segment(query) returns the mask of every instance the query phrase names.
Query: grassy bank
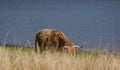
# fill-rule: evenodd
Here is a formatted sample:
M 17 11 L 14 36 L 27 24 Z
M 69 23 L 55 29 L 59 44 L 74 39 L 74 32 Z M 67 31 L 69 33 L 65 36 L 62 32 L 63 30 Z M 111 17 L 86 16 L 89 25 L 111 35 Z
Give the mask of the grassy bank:
M 65 53 L 61 54 L 57 52 L 53 53 L 51 53 L 48 51 L 45 52 L 41 54 L 39 53 L 34 52 L 32 49 L 33 48 L 29 48 L 13 47 L 15 48 L 11 47 L 2 47 L 4 46 L 0 47 L 0 70 L 119 70 L 120 68 L 120 56 L 116 54 L 117 55 L 111 54 L 113 53 L 109 54 L 105 54 L 100 52 L 84 51 L 78 52 L 76 56 L 74 56 L 66 54 Z

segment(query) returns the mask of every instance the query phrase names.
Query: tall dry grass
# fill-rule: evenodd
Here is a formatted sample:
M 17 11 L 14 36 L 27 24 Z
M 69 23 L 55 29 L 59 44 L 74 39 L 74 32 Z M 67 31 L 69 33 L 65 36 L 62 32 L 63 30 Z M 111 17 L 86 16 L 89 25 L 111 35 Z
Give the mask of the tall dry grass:
M 51 53 L 48 51 L 45 52 L 41 54 L 39 53 L 35 53 L 32 49 L 31 51 L 25 50 L 27 51 L 12 49 L 13 50 L 9 49 L 8 49 L 1 47 L 0 48 L 0 70 L 120 70 L 120 56 L 118 55 L 109 54 L 108 56 L 108 54 L 94 53 L 87 54 L 82 52 L 83 53 L 80 53 L 75 56 L 70 55 L 63 53 L 65 54 L 61 54 L 57 52 L 53 53 Z

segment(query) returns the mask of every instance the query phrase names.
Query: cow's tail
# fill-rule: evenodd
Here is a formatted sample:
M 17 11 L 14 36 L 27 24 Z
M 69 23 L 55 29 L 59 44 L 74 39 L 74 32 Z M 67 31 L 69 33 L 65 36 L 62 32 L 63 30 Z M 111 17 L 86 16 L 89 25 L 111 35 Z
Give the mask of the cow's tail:
M 35 52 L 38 52 L 39 50 L 39 43 L 36 37 L 35 42 L 35 47 L 34 48 Z

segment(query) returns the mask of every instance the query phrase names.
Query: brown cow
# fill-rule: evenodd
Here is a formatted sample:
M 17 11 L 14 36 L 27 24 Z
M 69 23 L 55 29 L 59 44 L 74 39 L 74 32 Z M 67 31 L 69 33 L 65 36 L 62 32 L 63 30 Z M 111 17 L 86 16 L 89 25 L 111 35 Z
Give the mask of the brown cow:
M 47 49 L 51 49 L 54 50 L 52 49 L 59 51 L 66 51 L 66 52 L 75 54 L 75 45 L 68 40 L 65 36 L 64 33 L 63 33 L 60 31 L 53 29 L 42 29 L 44 30 L 40 30 L 36 35 L 35 42 L 35 49 L 37 52 L 38 48 L 39 48 L 41 52 Z

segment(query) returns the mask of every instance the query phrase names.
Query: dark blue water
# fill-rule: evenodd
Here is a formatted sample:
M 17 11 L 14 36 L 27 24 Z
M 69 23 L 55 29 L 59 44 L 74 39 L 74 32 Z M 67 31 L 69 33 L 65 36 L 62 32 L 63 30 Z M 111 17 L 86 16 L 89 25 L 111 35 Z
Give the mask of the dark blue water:
M 27 1 L 21 0 L 13 0 L 9 1 L 5 0 L 6 1 L 2 0 L 0 2 L 0 42 L 1 44 L 5 43 L 10 44 L 34 44 L 35 33 L 41 29 L 48 28 L 52 28 L 60 30 L 65 33 L 65 34 L 69 40 L 78 45 L 80 44 L 87 43 L 85 44 L 87 48 L 100 48 L 98 47 L 107 48 L 114 48 L 118 50 L 120 46 L 120 1 L 73 1 L 69 0 L 63 1 L 46 1 L 48 0 L 39 1 L 25 0 Z

